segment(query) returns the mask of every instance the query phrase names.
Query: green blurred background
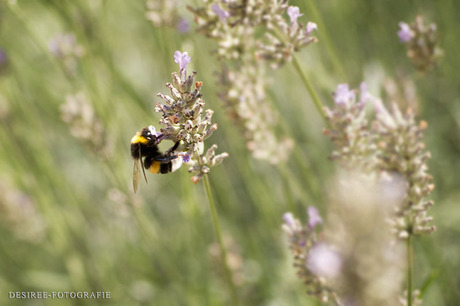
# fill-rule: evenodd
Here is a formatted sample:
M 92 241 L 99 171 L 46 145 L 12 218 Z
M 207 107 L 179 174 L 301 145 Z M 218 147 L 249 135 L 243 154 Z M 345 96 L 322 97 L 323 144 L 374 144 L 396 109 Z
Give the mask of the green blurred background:
M 266 74 L 272 81 L 269 94 L 279 113 L 279 134 L 289 132 L 296 145 L 290 161 L 275 166 L 253 158 L 247 150 L 243 135 L 226 116 L 217 95 L 216 60 L 212 55 L 215 43 L 196 33 L 192 15 L 185 8 L 186 4 L 199 5 L 199 1 L 178 1 L 177 11 L 191 26 L 185 34 L 168 25 L 155 26 L 146 18 L 146 1 L 96 0 L 29 0 L 2 1 L 0 8 L 0 47 L 8 59 L 0 66 L 0 305 L 226 305 L 230 300 L 215 243 L 216 239 L 202 183 L 192 184 L 185 168 L 168 175 L 149 176 L 149 185 L 142 181 L 138 195 L 132 192 L 132 162 L 129 151 L 129 141 L 136 131 L 150 124 L 158 125 L 159 114 L 152 112 L 159 92 L 167 93 L 164 85 L 178 66 L 173 61 L 174 50 L 188 51 L 193 58 L 189 68 L 198 71 L 196 79 L 203 81 L 203 98 L 215 112 L 213 119 L 220 127 L 207 142 L 219 144 L 219 150 L 231 156 L 211 171 L 210 179 L 239 294 L 244 305 L 316 305 L 296 276 L 281 226 L 281 215 L 290 209 L 304 219 L 306 205 L 315 205 L 325 214 L 328 183 L 335 167 L 327 158 L 332 149 L 328 139 L 322 135 L 323 124 L 292 64 Z M 428 211 L 435 217 L 436 233 L 415 240 L 415 286 L 423 289 L 424 305 L 458 305 L 460 298 L 460 213 L 459 206 L 460 140 L 460 47 L 458 31 L 460 27 L 460 2 L 455 0 L 423 1 L 362 1 L 289 1 L 303 12 L 302 23 L 310 20 L 318 23 L 319 42 L 301 51 L 298 57 L 325 104 L 332 104 L 331 94 L 339 83 L 349 83 L 355 89 L 363 79 L 368 82 L 373 95 L 383 95 L 382 82 L 389 77 L 401 84 L 401 79 L 412 80 L 416 89 L 418 117 L 428 122 L 425 140 L 432 157 L 429 163 L 436 187 L 433 197 L 436 205 Z M 419 12 L 427 22 L 435 22 L 439 29 L 444 56 L 436 69 L 423 75 L 414 71 L 397 36 L 398 21 L 412 22 Z M 74 137 L 60 110 L 67 96 L 83 92 L 94 113 L 90 116 L 101 136 L 82 139 Z M 16 291 L 102 291 L 111 293 L 111 300 L 10 300 L 7 293 Z M 72 64 L 55 58 L 49 50 L 50 41 L 58 34 L 72 33 L 85 53 Z

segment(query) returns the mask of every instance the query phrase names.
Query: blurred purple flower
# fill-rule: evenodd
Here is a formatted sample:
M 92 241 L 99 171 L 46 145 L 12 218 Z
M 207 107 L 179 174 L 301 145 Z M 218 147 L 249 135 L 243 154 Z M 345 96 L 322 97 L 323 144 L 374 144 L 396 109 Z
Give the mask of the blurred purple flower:
M 314 30 L 318 30 L 317 24 L 312 22 L 308 22 L 306 28 L 306 35 L 308 35 Z
M 410 27 L 407 23 L 401 22 L 399 23 L 400 31 L 398 31 L 398 35 L 400 39 L 400 41 L 405 43 L 406 42 L 410 41 L 414 36 L 414 34 Z
M 289 226 L 289 227 L 293 227 L 294 223 L 295 225 L 295 220 L 292 213 L 288 212 L 286 213 L 284 213 L 282 218 L 285 224 Z
M 190 161 L 191 157 L 188 153 L 185 152 L 178 155 L 182 156 L 182 159 L 184 163 L 188 163 Z
M 313 206 L 309 206 L 307 209 L 308 217 L 308 222 L 310 229 L 314 229 L 316 226 L 317 225 L 322 223 L 323 221 L 319 214 L 318 210 Z
M 180 18 L 178 22 L 177 23 L 177 28 L 180 33 L 185 33 L 189 32 L 190 25 L 188 21 L 184 18 Z
M 221 21 L 225 22 L 226 20 L 230 15 L 229 13 L 221 8 L 219 4 L 215 3 L 216 4 L 211 5 L 211 8 L 217 16 L 218 15 L 221 20 Z
M 289 15 L 291 22 L 291 24 L 293 24 L 297 23 L 297 18 L 303 15 L 304 14 L 300 14 L 299 8 L 295 6 L 289 6 L 287 10 L 287 14 Z
M 174 58 L 175 62 L 179 64 L 180 68 L 181 71 L 185 70 L 187 65 L 187 64 L 191 62 L 191 58 L 192 57 L 188 56 L 188 52 L 184 52 L 176 51 L 174 54 Z
M 318 276 L 327 278 L 331 279 L 336 278 L 339 274 L 341 270 L 342 264 L 342 260 L 337 252 L 333 251 L 330 246 L 323 243 L 319 243 L 314 246 L 310 251 L 309 255 L 307 256 L 306 263 L 307 268 L 313 273 Z
M 345 105 L 349 103 L 349 101 L 351 101 L 355 99 L 355 93 L 354 91 L 349 89 L 349 85 L 347 84 L 340 84 L 337 86 L 337 90 L 334 94 L 334 99 L 335 103 L 341 105 L 339 104 Z

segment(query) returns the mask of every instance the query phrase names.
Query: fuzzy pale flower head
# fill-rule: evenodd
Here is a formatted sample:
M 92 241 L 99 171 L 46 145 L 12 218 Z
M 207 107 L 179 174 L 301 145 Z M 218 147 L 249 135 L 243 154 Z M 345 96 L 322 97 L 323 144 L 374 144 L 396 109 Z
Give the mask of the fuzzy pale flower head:
M 319 277 L 323 277 L 327 279 L 334 279 L 340 274 L 342 266 L 342 260 L 338 253 L 334 251 L 331 247 L 323 243 L 318 243 L 311 249 L 308 255 L 306 262 L 307 268 Z
M 325 241 L 330 249 L 321 250 L 324 257 L 318 256 L 319 273 L 328 273 L 333 279 L 331 286 L 338 294 L 343 302 L 355 305 L 396 305 L 398 299 L 403 278 L 405 256 L 403 244 L 395 238 L 388 223 L 388 219 L 401 201 L 397 198 L 382 196 L 383 192 L 382 183 L 376 175 L 356 172 L 340 172 L 336 179 L 331 185 L 331 195 L 327 220 L 325 222 Z M 326 258 L 332 267 L 325 264 Z

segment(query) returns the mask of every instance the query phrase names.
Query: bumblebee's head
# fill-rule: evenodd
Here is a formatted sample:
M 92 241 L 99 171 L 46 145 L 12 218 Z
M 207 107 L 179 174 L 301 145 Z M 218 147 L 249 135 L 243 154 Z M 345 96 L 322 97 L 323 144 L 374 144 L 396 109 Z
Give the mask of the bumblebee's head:
M 146 145 L 151 144 L 156 144 L 157 140 L 157 134 L 154 127 L 153 126 L 149 126 L 144 128 L 140 131 L 136 133 L 136 134 L 131 140 L 131 144 L 142 144 Z

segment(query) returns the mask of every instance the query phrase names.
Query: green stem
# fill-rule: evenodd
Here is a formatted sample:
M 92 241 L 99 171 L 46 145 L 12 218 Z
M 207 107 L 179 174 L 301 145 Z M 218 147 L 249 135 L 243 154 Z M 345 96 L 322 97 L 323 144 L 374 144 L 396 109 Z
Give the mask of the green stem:
M 412 240 L 412 236 L 411 233 L 407 239 L 407 245 L 406 243 L 407 249 L 407 258 L 408 262 L 407 277 L 407 306 L 412 306 L 412 288 L 413 276 L 412 278 L 413 270 L 413 259 Z
M 292 57 L 293 61 L 292 61 L 296 70 L 300 76 L 310 95 L 316 108 L 322 117 L 325 124 L 329 126 L 329 122 L 327 120 L 326 115 L 324 111 L 323 106 L 320 100 L 309 79 L 306 74 L 303 70 L 295 54 L 293 54 Z
M 228 265 L 227 258 L 227 253 L 223 241 L 219 221 L 217 212 L 211 190 L 209 180 L 207 175 L 204 175 L 204 183 L 205 191 L 208 197 L 210 209 L 216 234 L 220 248 L 221 257 L 225 270 L 226 279 L 230 290 L 233 302 L 233 305 L 240 305 L 239 300 L 237 292 L 233 280 L 232 273 Z

